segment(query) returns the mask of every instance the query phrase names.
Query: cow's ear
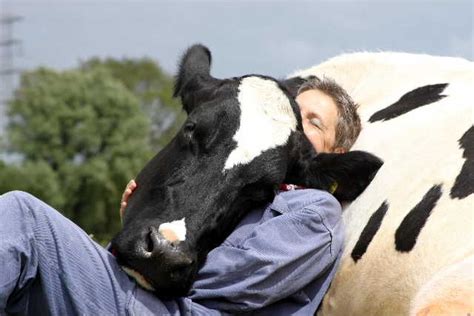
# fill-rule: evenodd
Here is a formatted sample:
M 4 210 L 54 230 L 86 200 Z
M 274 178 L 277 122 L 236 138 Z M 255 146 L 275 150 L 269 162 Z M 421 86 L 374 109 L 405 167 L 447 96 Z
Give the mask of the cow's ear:
M 294 77 L 283 80 L 280 81 L 280 83 L 288 92 L 293 98 L 297 98 L 296 97 L 300 88 L 303 84 L 309 80 L 315 79 L 317 77 L 313 76 L 309 76 L 307 77 Z
M 357 198 L 363 192 L 373 179 L 383 163 L 379 158 L 372 154 L 362 151 L 352 151 L 341 154 L 329 153 L 321 153 L 316 156 L 309 166 L 309 174 L 313 174 L 314 178 L 325 185 L 325 189 L 331 192 L 340 201 L 351 201 Z
M 200 44 L 196 44 L 187 49 L 180 61 L 178 74 L 175 79 L 174 93 L 174 97 L 181 97 L 183 107 L 188 114 L 198 105 L 208 100 L 215 86 L 220 80 L 213 78 L 210 74 L 211 58 L 211 54 L 208 48 Z
M 351 201 L 357 198 L 365 189 L 370 183 L 383 163 L 381 159 L 372 154 L 362 151 L 352 151 L 345 153 L 338 154 L 334 153 L 323 153 L 317 154 L 309 143 L 310 142 L 300 141 L 297 149 L 298 153 L 292 157 L 296 159 L 289 170 L 286 181 L 304 186 L 310 188 L 322 189 L 331 192 L 340 201 Z

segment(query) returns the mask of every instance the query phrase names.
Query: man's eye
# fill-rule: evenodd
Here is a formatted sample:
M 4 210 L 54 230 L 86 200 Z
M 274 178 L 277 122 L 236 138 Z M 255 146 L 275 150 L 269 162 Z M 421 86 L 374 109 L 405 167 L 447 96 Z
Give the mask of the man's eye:
M 318 128 L 319 129 L 321 129 L 322 125 L 320 120 L 316 118 L 314 118 L 310 119 L 311 126 L 312 125 Z

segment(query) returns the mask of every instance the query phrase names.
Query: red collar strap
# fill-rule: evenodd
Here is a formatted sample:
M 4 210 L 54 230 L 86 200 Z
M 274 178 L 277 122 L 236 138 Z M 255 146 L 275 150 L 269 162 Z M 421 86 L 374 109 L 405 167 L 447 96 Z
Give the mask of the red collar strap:
M 299 185 L 291 184 L 287 184 L 283 183 L 279 185 L 279 190 L 282 191 L 289 191 L 301 189 L 305 189 L 305 187 Z
M 278 186 L 279 191 L 289 191 L 301 189 L 306 189 L 306 187 L 298 185 L 292 184 L 287 184 L 283 183 Z M 338 186 L 337 182 L 333 182 L 333 183 L 329 189 L 328 192 L 332 194 L 335 192 Z

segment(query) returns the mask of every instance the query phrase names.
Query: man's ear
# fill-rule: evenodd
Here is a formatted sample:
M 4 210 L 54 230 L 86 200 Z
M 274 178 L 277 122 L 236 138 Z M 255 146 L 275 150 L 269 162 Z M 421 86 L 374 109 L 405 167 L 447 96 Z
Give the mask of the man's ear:
M 292 159 L 296 159 L 289 170 L 285 181 L 292 183 L 301 185 L 308 188 L 313 188 L 325 190 L 332 193 L 340 201 L 352 201 L 360 195 L 370 183 L 383 163 L 381 159 L 372 154 L 362 151 L 352 151 L 340 154 L 334 153 L 323 153 L 317 154 L 309 143 L 300 138 L 297 145 L 297 148 L 293 148 Z M 295 156 L 295 150 L 299 152 Z
M 306 77 L 294 77 L 283 80 L 280 81 L 281 86 L 283 86 L 290 95 L 291 97 L 296 98 L 297 95 L 300 87 L 307 81 L 316 78 L 315 76 L 310 76 Z

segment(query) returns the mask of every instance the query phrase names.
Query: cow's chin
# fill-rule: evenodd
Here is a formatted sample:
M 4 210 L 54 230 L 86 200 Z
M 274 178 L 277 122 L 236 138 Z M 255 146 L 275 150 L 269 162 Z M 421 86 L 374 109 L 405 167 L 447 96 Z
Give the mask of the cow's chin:
M 145 277 L 138 272 L 130 268 L 122 266 L 122 269 L 130 276 L 135 279 L 138 284 L 145 289 L 149 291 L 155 291 L 155 288 L 147 281 Z

